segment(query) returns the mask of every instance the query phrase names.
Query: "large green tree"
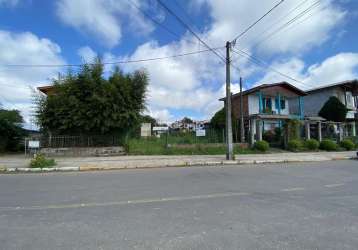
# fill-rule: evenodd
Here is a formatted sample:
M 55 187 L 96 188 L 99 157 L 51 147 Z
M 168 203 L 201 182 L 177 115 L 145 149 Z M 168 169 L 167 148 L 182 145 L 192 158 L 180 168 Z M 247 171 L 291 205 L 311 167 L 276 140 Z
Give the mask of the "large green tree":
M 8 110 L 0 108 L 0 151 L 13 151 L 18 150 L 21 141 L 25 135 L 25 133 L 21 126 L 23 119 L 18 110 Z
M 223 108 L 221 109 L 215 113 L 213 117 L 212 117 L 210 122 L 212 127 L 220 129 L 225 128 L 226 121 L 225 120 L 226 116 L 225 111 L 225 109 Z
M 329 121 L 340 122 L 342 122 L 346 120 L 346 116 L 348 111 L 345 105 L 342 103 L 340 101 L 337 97 L 333 96 L 331 96 L 323 106 L 318 114 Z
M 125 133 L 138 127 L 142 118 L 141 114 L 145 109 L 145 101 L 148 82 L 148 77 L 146 71 L 136 71 L 132 73 L 125 74 L 117 68 L 106 79 L 103 75 L 103 66 L 98 59 L 95 64 L 84 65 L 78 74 L 68 73 L 65 77 L 53 81 L 54 91 L 46 97 L 41 97 L 37 99 L 37 119 L 40 126 L 43 130 L 56 134 L 94 134 Z
M 225 129 L 226 121 L 226 111 L 224 107 L 223 108 L 216 112 L 212 118 L 211 119 L 210 123 L 213 128 L 218 129 Z M 239 127 L 238 118 L 237 120 L 232 112 L 232 126 L 234 141 L 238 141 L 239 131 Z

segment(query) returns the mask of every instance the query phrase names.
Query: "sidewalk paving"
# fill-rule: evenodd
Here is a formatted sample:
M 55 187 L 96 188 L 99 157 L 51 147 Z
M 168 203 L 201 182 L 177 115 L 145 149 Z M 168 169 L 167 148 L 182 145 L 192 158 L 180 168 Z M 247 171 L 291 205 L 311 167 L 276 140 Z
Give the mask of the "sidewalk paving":
M 224 155 L 204 155 L 152 156 L 127 156 L 105 157 L 61 157 L 55 158 L 57 163 L 56 168 L 44 169 L 42 171 L 77 171 L 100 170 L 126 169 L 141 168 L 148 168 L 171 167 L 223 165 L 244 164 L 280 163 L 299 162 L 312 162 L 323 161 L 340 160 L 356 158 L 356 151 L 347 151 L 345 152 L 315 152 L 293 153 L 252 154 L 242 155 L 236 155 L 236 160 L 232 161 L 226 161 Z M 29 169 L 28 166 L 30 159 L 22 155 L 11 155 L 9 156 L 0 156 L 0 171 L 14 172 L 15 171 L 41 171 L 37 169 Z

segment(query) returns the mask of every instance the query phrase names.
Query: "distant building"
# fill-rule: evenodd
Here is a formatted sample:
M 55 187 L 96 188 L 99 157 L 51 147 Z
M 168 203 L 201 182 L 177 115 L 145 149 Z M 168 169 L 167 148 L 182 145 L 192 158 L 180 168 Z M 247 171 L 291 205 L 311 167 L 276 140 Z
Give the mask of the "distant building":
M 208 120 L 196 121 L 198 120 L 193 120 L 186 118 L 184 118 L 181 120 L 176 121 L 171 124 L 170 128 L 174 130 L 189 131 L 195 131 L 201 129 L 206 129 L 209 127 L 210 121 Z

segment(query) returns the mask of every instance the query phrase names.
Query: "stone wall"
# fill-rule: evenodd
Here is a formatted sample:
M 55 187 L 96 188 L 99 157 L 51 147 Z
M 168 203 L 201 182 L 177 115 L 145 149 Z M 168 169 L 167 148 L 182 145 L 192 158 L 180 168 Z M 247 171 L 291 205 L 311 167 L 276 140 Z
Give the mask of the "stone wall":
M 112 156 L 125 155 L 126 153 L 124 147 L 120 147 L 116 146 L 118 147 L 82 147 L 60 148 L 41 148 L 40 153 L 41 153 L 47 156 L 71 156 L 69 157 L 76 156 Z

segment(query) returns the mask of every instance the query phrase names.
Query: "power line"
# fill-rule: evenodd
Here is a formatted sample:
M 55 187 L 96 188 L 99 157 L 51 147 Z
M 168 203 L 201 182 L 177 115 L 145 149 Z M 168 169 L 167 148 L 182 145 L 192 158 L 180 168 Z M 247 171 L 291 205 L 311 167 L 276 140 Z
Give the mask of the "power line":
M 213 49 L 204 41 L 193 31 L 191 27 L 187 24 L 176 14 L 165 4 L 160 0 L 157 0 L 158 3 L 170 14 L 175 17 L 178 22 L 184 27 L 193 35 L 205 46 L 217 56 L 225 63 L 226 63 L 226 59 L 221 55 L 218 53 Z
M 290 11 L 284 15 L 281 15 L 276 22 L 271 22 L 271 25 L 267 26 L 264 31 L 257 36 L 256 37 L 254 40 L 260 40 L 257 38 L 260 38 L 264 36 L 264 34 L 268 33 L 271 29 L 277 25 L 283 20 L 287 17 L 289 17 L 291 13 L 292 13 L 298 9 L 309 0 L 304 0 L 294 7 L 295 8 L 290 9 Z
M 166 26 L 162 23 L 158 21 L 154 18 L 147 12 L 140 8 L 134 1 L 130 0 L 128 0 L 130 3 L 131 4 L 138 10 L 146 17 L 153 22 L 153 23 L 157 25 L 166 31 L 173 36 L 179 39 L 179 40 L 183 38 L 180 37 L 182 36 L 177 33 L 173 31 Z M 195 42 L 186 39 L 188 42 L 193 43 Z
M 182 57 L 197 54 L 206 52 L 219 50 L 225 48 L 224 45 L 223 47 L 219 47 L 196 51 L 179 54 L 175 54 L 173 55 L 160 57 L 148 58 L 133 60 L 116 61 L 112 62 L 103 62 L 100 64 L 105 65 L 112 65 L 119 64 L 134 63 L 151 61 L 162 60 L 166 59 Z M 0 67 L 31 67 L 29 68 L 36 67 L 80 67 L 86 65 L 95 65 L 95 63 L 85 63 L 83 64 L 12 64 L 0 65 Z
M 243 55 L 249 59 L 252 62 L 263 68 L 268 69 L 284 77 L 301 84 L 302 85 L 310 87 L 314 86 L 306 83 L 296 79 L 276 69 L 271 66 L 266 62 L 256 57 L 256 58 L 248 53 L 248 52 L 238 49 L 238 52 L 237 50 L 233 50 L 235 53 Z
M 318 0 L 316 1 L 306 9 L 301 12 L 297 15 L 282 25 L 276 29 L 268 35 L 264 37 L 261 41 L 257 42 L 253 47 L 255 47 L 261 44 L 276 34 L 280 32 L 284 29 L 288 27 L 295 22 L 308 13 L 320 4 L 320 0 Z
M 275 5 L 268 11 L 262 16 L 252 24 L 248 27 L 241 33 L 234 38 L 233 41 L 234 41 L 240 38 L 244 35 L 258 23 L 268 15 L 275 9 L 282 4 L 285 0 L 282 0 Z

